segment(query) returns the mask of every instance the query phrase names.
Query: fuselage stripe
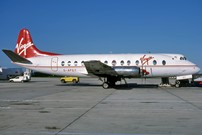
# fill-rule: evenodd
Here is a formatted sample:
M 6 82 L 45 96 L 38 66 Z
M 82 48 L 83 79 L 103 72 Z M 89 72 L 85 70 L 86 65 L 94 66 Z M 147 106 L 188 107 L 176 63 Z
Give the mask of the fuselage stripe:
M 197 67 L 197 65 L 145 65 L 143 66 L 138 66 L 136 67 L 143 68 L 141 67 L 146 68 L 162 67 L 166 67 L 164 68 L 169 67 L 175 68 L 180 67 Z M 18 64 L 19 65 L 28 67 L 33 68 L 85 68 L 85 66 L 41 66 L 35 65 L 37 66 L 30 65 L 26 65 L 22 64 L 24 65 Z M 125 67 L 123 66 L 114 66 L 117 67 Z M 133 66 L 124 66 L 127 67 L 135 67 Z

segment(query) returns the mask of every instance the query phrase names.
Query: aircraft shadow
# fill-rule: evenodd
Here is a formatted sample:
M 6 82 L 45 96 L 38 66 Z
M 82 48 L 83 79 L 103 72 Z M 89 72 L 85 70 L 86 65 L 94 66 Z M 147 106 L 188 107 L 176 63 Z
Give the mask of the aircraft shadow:
M 129 90 L 135 88 L 158 88 L 158 85 L 150 84 L 141 84 L 133 83 L 129 83 L 127 84 L 123 84 L 117 85 L 114 87 L 112 88 L 119 90 Z
M 112 89 L 123 90 L 130 90 L 134 88 L 157 88 L 160 86 L 153 84 L 143 84 L 129 83 L 130 84 L 125 85 L 127 84 L 119 84 L 113 87 L 109 87 Z M 64 86 L 79 87 L 90 87 L 94 86 L 97 87 L 101 87 L 103 86 L 99 84 L 83 83 L 72 84 L 70 83 L 66 83 L 62 84 L 56 84 L 56 86 Z

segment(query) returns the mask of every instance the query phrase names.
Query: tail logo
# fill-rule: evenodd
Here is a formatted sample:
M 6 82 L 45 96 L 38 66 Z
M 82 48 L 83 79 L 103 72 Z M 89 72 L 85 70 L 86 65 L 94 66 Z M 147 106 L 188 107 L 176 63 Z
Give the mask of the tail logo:
M 34 45 L 33 43 L 29 42 L 26 44 L 22 44 L 22 43 L 24 39 L 23 37 L 22 37 L 19 43 L 19 44 L 16 45 L 17 54 L 21 55 L 23 52 L 25 57 L 27 54 L 27 49 Z

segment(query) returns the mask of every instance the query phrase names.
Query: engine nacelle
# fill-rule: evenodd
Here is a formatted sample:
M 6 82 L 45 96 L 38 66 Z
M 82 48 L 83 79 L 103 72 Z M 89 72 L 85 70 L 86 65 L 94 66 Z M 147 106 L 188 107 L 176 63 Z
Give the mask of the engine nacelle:
M 136 77 L 140 76 L 140 68 L 135 66 L 130 67 L 126 66 L 122 66 L 124 67 L 113 67 L 114 69 L 118 74 L 118 75 L 126 77 Z

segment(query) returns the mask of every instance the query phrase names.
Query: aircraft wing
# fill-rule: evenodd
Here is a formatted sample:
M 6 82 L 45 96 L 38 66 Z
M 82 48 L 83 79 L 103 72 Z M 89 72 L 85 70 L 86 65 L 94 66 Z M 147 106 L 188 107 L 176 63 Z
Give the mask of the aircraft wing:
M 94 60 L 92 61 L 88 61 L 84 62 L 84 64 L 89 74 L 91 74 L 102 77 L 109 76 L 116 76 L 118 75 L 116 71 L 111 67 L 99 61 Z
M 27 64 L 32 64 L 30 61 L 24 58 L 10 50 L 3 50 L 5 49 L 1 50 L 14 62 L 22 63 Z

